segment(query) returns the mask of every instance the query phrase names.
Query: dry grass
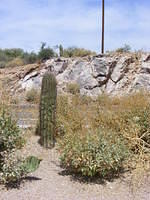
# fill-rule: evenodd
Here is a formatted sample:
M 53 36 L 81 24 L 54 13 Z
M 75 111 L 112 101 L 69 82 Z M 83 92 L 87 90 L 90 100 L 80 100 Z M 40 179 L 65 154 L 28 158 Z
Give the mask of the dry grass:
M 9 94 L 4 88 L 2 82 L 0 82 L 0 111 L 5 108 L 8 109 L 10 109 L 10 106 L 11 98 Z
M 33 88 L 32 88 L 26 92 L 26 101 L 32 103 L 37 104 L 35 103 L 39 103 L 40 99 L 40 93 L 37 89 Z
M 67 92 L 68 92 L 74 95 L 77 94 L 81 93 L 80 92 L 80 86 L 76 83 L 68 83 L 67 86 L 66 90 L 67 88 Z
M 132 170 L 134 175 L 133 178 L 134 180 L 138 179 L 139 174 L 143 174 L 148 170 L 150 170 L 150 93 L 139 92 L 129 96 L 121 97 L 117 97 L 113 98 L 106 95 L 100 96 L 94 101 L 87 97 L 82 97 L 78 95 L 70 97 L 65 96 L 59 97 L 57 109 L 58 129 L 57 131 L 58 135 L 71 134 L 79 134 L 84 135 L 88 132 L 94 133 L 98 129 L 104 130 L 106 134 L 110 132 L 114 133 L 123 137 L 131 151 L 131 155 L 125 165 L 125 168 Z

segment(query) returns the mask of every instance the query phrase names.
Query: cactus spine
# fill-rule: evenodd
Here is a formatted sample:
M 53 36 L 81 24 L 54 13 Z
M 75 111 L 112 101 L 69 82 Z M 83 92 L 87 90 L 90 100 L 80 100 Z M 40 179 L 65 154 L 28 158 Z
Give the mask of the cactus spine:
M 46 148 L 50 148 L 54 147 L 55 141 L 55 134 L 56 108 L 57 89 L 56 84 L 57 86 L 55 75 L 49 72 L 46 72 L 44 76 L 42 82 L 41 94 L 40 103 L 40 134 L 41 138 L 40 141 L 42 145 Z

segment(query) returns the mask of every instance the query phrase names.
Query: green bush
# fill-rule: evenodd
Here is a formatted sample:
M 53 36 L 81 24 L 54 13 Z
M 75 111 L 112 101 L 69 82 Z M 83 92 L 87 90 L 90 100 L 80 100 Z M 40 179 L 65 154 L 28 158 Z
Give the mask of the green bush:
M 127 157 L 129 153 L 128 147 L 125 144 L 125 143 L 122 138 L 111 132 L 106 133 L 100 130 L 96 132 L 98 133 L 86 133 L 83 135 L 77 133 L 75 134 L 69 134 L 65 135 L 63 140 L 60 141 L 61 162 L 62 166 L 69 170 L 69 171 L 82 174 L 84 176 L 92 177 L 96 175 L 98 175 L 105 178 L 106 177 L 118 172 L 123 166 L 123 163 Z
M 5 68 L 6 67 L 6 63 L 10 61 L 10 58 L 5 54 L 4 50 L 0 49 L 0 68 Z
M 18 163 L 18 160 L 15 159 L 14 153 L 16 149 L 20 149 L 24 144 L 24 142 L 23 138 L 19 129 L 16 125 L 12 120 L 10 116 L 4 112 L 3 112 L 0 117 L 0 181 L 3 182 L 8 181 L 7 177 L 10 176 L 12 176 L 7 172 L 9 171 L 11 172 L 13 166 L 14 168 L 16 163 Z M 18 169 L 17 165 L 16 168 L 16 174 L 18 170 Z M 15 175 L 14 171 L 12 175 L 15 176 Z
M 0 68 L 5 68 L 6 66 L 6 62 L 4 61 L 0 61 Z
M 32 171 L 36 170 L 39 165 L 40 161 L 39 159 L 35 157 L 19 158 L 17 156 L 16 152 L 24 145 L 25 141 L 21 134 L 21 133 L 15 122 L 11 119 L 10 115 L 5 112 L 3 112 L 0 116 L 0 183 L 4 183 L 5 184 L 16 181 L 20 180 L 21 178 L 25 176 Z
M 10 58 L 5 54 L 4 50 L 0 49 L 0 61 L 3 62 L 1 61 L 6 62 L 10 61 Z
M 24 50 L 17 48 L 13 48 L 15 49 L 0 49 L 0 68 L 9 67 L 21 66 L 25 64 L 30 64 L 34 63 L 38 60 L 38 56 L 37 54 L 33 52 L 29 53 L 28 52 L 24 52 Z
M 26 158 L 25 159 L 16 157 L 15 153 L 13 152 L 10 153 L 7 153 L 3 154 L 4 156 L 3 162 L 2 166 L 0 170 L 0 183 L 8 184 L 16 182 L 20 180 L 26 176 L 28 175 L 26 174 L 33 172 L 37 169 L 38 169 L 39 165 L 41 161 L 41 159 L 36 158 L 38 157 L 30 156 Z
M 44 61 L 51 58 L 56 57 L 58 56 L 56 52 L 52 48 L 48 47 L 50 46 L 46 47 L 46 43 L 42 43 L 41 47 L 38 53 L 30 52 L 25 52 L 23 49 L 17 48 L 4 49 L 0 49 L 0 68 L 11 67 L 20 66 L 28 64 L 32 64 L 38 61 Z M 59 46 L 56 47 L 59 48 L 60 54 L 60 56 L 69 57 L 81 57 L 93 55 L 96 55 L 96 53 L 89 50 L 87 50 L 83 48 L 70 47 L 64 50 L 62 45 Z
M 42 50 L 39 52 L 39 59 L 43 61 L 51 58 L 55 56 L 54 51 L 50 48 L 46 48 Z
M 15 123 L 11 118 L 9 115 L 4 112 L 3 112 L 0 117 L 0 152 L 6 151 L 10 151 L 17 148 L 17 149 L 22 147 L 24 143 L 24 141 L 21 135 L 21 133 L 19 129 Z
M 38 61 L 38 57 L 36 53 L 32 52 L 31 53 L 25 52 L 22 57 L 24 64 L 32 64 Z
M 42 61 L 44 61 L 51 58 L 56 56 L 56 54 L 52 48 L 48 47 L 45 48 L 46 44 L 47 43 L 42 43 L 40 50 L 38 54 L 39 59 Z
M 14 48 L 10 49 L 5 49 L 3 50 L 4 54 L 10 58 L 15 59 L 13 58 L 21 57 L 23 55 L 24 51 L 22 49 L 18 48 Z

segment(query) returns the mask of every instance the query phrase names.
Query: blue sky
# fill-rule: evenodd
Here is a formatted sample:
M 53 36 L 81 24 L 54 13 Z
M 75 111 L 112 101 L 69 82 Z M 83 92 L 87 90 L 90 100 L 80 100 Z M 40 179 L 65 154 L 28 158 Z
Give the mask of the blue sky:
M 37 51 L 39 48 L 42 41 L 53 47 L 58 44 L 62 44 L 64 47 L 73 46 L 83 47 L 94 50 L 98 52 L 100 48 L 101 30 L 101 0 L 0 0 L 0 48 L 8 48 L 19 47 L 29 51 Z M 124 45 L 126 43 L 132 46 L 133 50 L 138 49 L 150 50 L 150 0 L 106 0 L 106 9 L 105 50 L 111 50 Z

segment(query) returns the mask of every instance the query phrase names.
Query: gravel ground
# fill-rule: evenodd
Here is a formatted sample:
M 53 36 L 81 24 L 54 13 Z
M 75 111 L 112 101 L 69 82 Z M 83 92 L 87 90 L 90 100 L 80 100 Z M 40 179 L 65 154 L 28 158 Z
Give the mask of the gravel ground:
M 32 174 L 25 180 L 21 184 L 19 189 L 15 189 L 15 188 L 7 190 L 4 188 L 0 187 L 0 200 L 122 200 L 150 200 L 150 178 L 146 177 L 147 178 L 143 181 L 143 185 L 134 191 L 130 181 L 130 176 L 126 176 L 126 178 L 121 178 L 117 179 L 112 182 L 100 183 L 97 181 L 90 183 L 84 182 L 79 179 L 75 179 L 70 175 L 65 174 L 59 165 L 58 157 L 57 153 L 55 149 L 51 150 L 44 150 L 38 143 L 38 136 L 31 136 L 30 141 L 27 146 L 23 153 L 28 154 L 36 155 L 42 158 L 43 160 L 41 163 L 40 167 L 36 172 Z

